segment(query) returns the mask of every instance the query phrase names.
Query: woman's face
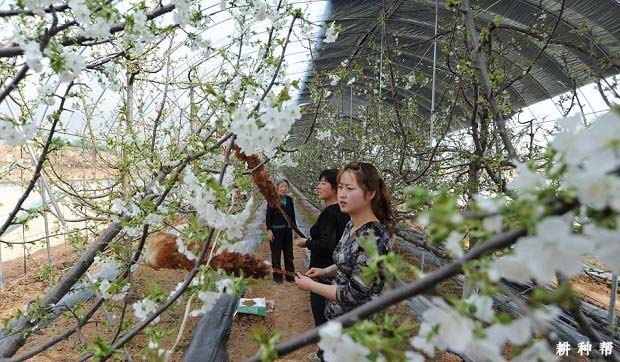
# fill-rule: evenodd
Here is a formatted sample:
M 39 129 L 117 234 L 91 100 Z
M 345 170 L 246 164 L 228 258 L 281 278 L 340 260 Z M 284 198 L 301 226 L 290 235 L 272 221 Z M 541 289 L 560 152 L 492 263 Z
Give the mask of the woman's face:
M 323 177 L 324 178 L 321 178 L 317 187 L 317 195 L 319 199 L 326 201 L 333 198 L 335 195 L 336 197 L 336 192 L 332 187 L 330 183 Z
M 288 183 L 284 182 L 281 182 L 277 187 L 278 194 L 281 196 L 283 196 L 287 195 L 288 187 Z
M 352 172 L 345 171 L 341 176 L 337 193 L 339 205 L 342 212 L 349 214 L 355 214 L 367 209 L 371 208 L 371 201 L 374 195 L 372 192 L 365 195 L 364 191 L 361 186 L 357 182 L 357 180 Z

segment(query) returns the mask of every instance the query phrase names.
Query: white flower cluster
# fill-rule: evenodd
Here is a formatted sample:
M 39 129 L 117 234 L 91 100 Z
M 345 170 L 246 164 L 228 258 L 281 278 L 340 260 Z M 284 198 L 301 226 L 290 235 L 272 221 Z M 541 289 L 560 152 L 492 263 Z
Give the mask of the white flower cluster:
M 133 303 L 132 306 L 133 307 L 135 316 L 141 321 L 143 321 L 147 319 L 149 315 L 153 314 L 157 309 L 157 304 L 148 298 Z M 158 323 L 160 319 L 159 315 L 151 323 Z
M 351 336 L 342 333 L 342 325 L 338 322 L 330 321 L 319 330 L 320 340 L 318 347 L 324 352 L 323 359 L 328 362 L 353 361 L 369 361 L 370 350 L 366 347 L 354 341 Z
M 245 240 L 242 240 L 234 242 L 230 242 L 224 241 L 219 245 L 216 253 L 220 253 L 224 251 L 233 252 L 237 252 L 243 254 L 251 254 L 257 245 L 257 241 L 249 239 Z
M 466 302 L 475 306 L 476 310 L 474 316 L 479 322 L 461 314 L 440 298 L 433 298 L 433 306 L 425 311 L 422 316 L 423 320 L 418 335 L 410 339 L 411 345 L 417 350 L 430 357 L 435 357 L 435 348 L 444 351 L 448 349 L 457 353 L 464 353 L 475 360 L 486 361 L 506 361 L 501 354 L 503 346 L 508 342 L 514 345 L 522 345 L 526 343 L 535 335 L 543 332 L 547 327 L 549 321 L 557 315 L 559 309 L 551 308 L 533 310 L 529 315 L 523 316 L 507 324 L 496 323 L 484 328 L 482 337 L 472 333 L 481 322 L 491 322 L 494 316 L 492 299 L 487 296 L 473 295 Z M 533 361 L 549 355 L 549 348 L 542 344 L 538 343 L 524 351 L 513 361 Z M 414 353 L 409 353 L 410 360 L 420 360 L 421 355 Z
M 101 268 L 102 270 L 105 269 L 114 270 L 119 268 L 121 264 L 119 260 L 112 258 L 108 257 L 104 257 L 102 258 L 99 256 L 95 256 L 93 260 L 93 262 L 92 266 L 95 267 Z
M 135 217 L 139 215 L 141 210 L 136 204 L 130 203 L 132 202 L 127 203 L 120 199 L 115 199 L 112 204 L 110 211 L 125 217 Z M 112 219 L 113 222 L 117 222 L 120 220 L 115 215 Z
M 99 291 L 102 297 L 107 300 L 119 301 L 124 299 L 130 287 L 129 283 L 124 285 L 118 292 L 114 293 L 110 290 L 112 284 L 106 278 L 100 282 Z
M 43 68 L 43 64 L 42 62 L 43 58 L 43 54 L 40 49 L 40 44 L 35 41 L 28 41 L 21 46 L 24 51 L 24 55 L 26 59 L 26 62 L 30 69 L 36 72 L 41 72 Z
M 474 198 L 478 207 L 484 212 L 493 215 L 489 216 L 483 218 L 483 227 L 487 230 L 492 232 L 497 233 L 501 232 L 503 225 L 501 212 L 502 208 L 506 205 L 506 198 L 502 197 L 498 198 L 485 198 L 477 194 Z
M 324 42 L 327 43 L 334 43 L 338 37 L 339 34 L 336 28 L 335 23 L 336 22 L 332 22 L 328 28 L 326 29 Z
M 220 293 L 215 292 L 211 291 L 200 291 L 198 294 L 198 298 L 203 302 L 201 308 L 191 311 L 189 315 L 192 317 L 196 317 L 204 314 L 210 311 L 216 303 L 218 298 L 220 297 Z
M 551 282 L 556 272 L 560 272 L 570 277 L 580 273 L 582 269 L 581 257 L 593 251 L 592 244 L 582 235 L 572 233 L 572 217 L 567 219 L 559 216 L 552 216 L 544 219 L 537 225 L 537 235 L 520 238 L 515 247 L 515 253 L 496 259 L 489 270 L 489 275 L 492 280 L 498 280 L 504 278 L 519 282 L 526 282 L 533 278 L 540 283 L 547 283 Z
M 341 79 L 339 75 L 335 74 L 331 74 L 327 76 L 330 80 L 330 85 L 332 86 L 336 86 L 340 80 Z
M 77 78 L 80 74 L 86 67 L 83 57 L 78 53 L 68 48 L 64 48 L 62 55 L 64 59 L 64 67 L 63 71 L 59 75 L 61 82 L 69 82 Z
M 266 19 L 271 13 L 271 10 L 268 5 L 265 1 L 258 0 L 254 0 L 256 1 L 253 1 L 253 10 L 251 13 L 253 14 L 256 21 L 262 21 Z
M 34 122 L 24 125 L 19 126 L 7 120 L 0 119 L 0 143 L 3 143 L 9 146 L 18 146 L 23 144 L 32 139 L 38 130 L 38 125 Z
M 552 142 L 552 148 L 558 152 L 554 160 L 559 164 L 567 165 L 567 171 L 563 178 L 563 186 L 575 190 L 581 203 L 598 210 L 610 207 L 616 212 L 620 211 L 620 177 L 616 176 L 620 166 L 620 115 L 612 111 L 598 118 L 587 128 L 579 130 L 575 122 L 565 124 L 566 131 L 559 134 Z
M 198 293 L 198 297 L 203 303 L 200 309 L 193 310 L 190 314 L 190 316 L 195 317 L 206 313 L 210 311 L 216 303 L 218 298 L 224 293 L 228 294 L 232 294 L 234 291 L 234 282 L 228 278 L 224 278 L 216 281 L 217 292 L 211 291 L 201 291 Z
M 464 236 L 460 233 L 456 231 L 452 231 L 449 235 L 446 241 L 445 246 L 446 249 L 453 257 L 460 258 L 464 256 L 464 252 L 463 247 L 461 243 Z
M 150 225 L 157 225 L 161 223 L 163 221 L 164 217 L 165 216 L 154 213 L 149 213 L 146 217 L 144 221 L 145 224 Z
M 50 81 L 49 83 L 43 84 L 38 88 L 37 92 L 39 100 L 45 104 L 49 106 L 53 106 L 55 103 L 55 98 L 54 98 L 56 87 Z
M 330 138 L 332 135 L 330 130 L 318 130 L 316 136 L 315 136 L 318 141 L 322 141 Z
M 187 257 L 188 260 L 193 261 L 197 259 L 197 256 L 187 248 L 183 241 L 180 237 L 176 237 L 176 243 L 178 251 L 182 254 Z
M 188 0 L 173 0 L 169 3 L 175 5 L 174 22 L 180 25 L 186 24 L 190 21 L 191 15 L 191 9 L 192 1 Z
M 519 162 L 515 162 L 518 173 L 517 177 L 511 181 L 508 185 L 509 188 L 515 190 L 520 193 L 521 196 L 525 198 L 531 198 L 531 192 L 543 187 L 547 184 L 547 182 L 544 177 L 540 174 L 531 170 L 524 164 Z
M 160 346 L 158 342 L 154 341 L 149 341 L 148 348 L 154 352 L 157 358 L 156 360 L 169 361 L 171 357 L 173 351 L 164 348 L 160 348 Z
M 174 290 L 170 291 L 167 300 L 170 300 L 176 293 L 180 291 L 184 284 L 184 282 L 182 281 L 178 283 L 177 283 Z M 179 296 L 181 297 L 177 298 L 177 302 L 181 300 L 183 296 Z
M 80 25 L 86 25 L 90 20 L 91 13 L 89 9 L 85 0 L 69 0 L 68 3 L 75 19 Z
M 288 134 L 294 122 L 301 117 L 300 109 L 297 104 L 289 104 L 280 111 L 277 107 L 265 106 L 261 114 L 257 120 L 250 116 L 250 111 L 247 107 L 243 105 L 236 109 L 230 116 L 230 131 L 237 135 L 236 143 L 243 151 L 247 155 L 259 154 L 263 152 L 269 157 L 273 157 L 277 151 L 278 146 L 282 143 Z M 259 128 L 257 121 L 260 121 L 264 126 Z
M 289 152 L 285 152 L 281 154 L 278 157 L 273 160 L 275 165 L 278 167 L 295 167 L 299 164 L 298 163 L 293 157 L 293 153 Z
M 86 28 L 82 33 L 85 37 L 95 39 L 104 39 L 110 36 L 110 29 L 111 31 L 114 24 L 114 22 L 105 19 L 99 16 L 95 20 L 95 22 Z
M 52 4 L 52 0 L 24 0 L 23 3 L 25 8 L 31 10 L 35 14 L 40 16 L 44 16 L 45 14 L 44 9 L 48 7 Z
M 582 256 L 592 255 L 607 263 L 616 271 L 620 271 L 620 245 L 617 241 L 620 234 L 617 230 L 607 229 L 593 225 L 585 225 L 583 234 L 572 233 L 574 215 L 567 215 L 563 217 L 555 216 L 545 218 L 538 224 L 536 235 L 520 238 L 516 244 L 514 253 L 495 260 L 489 270 L 489 276 L 493 279 L 505 278 L 520 282 L 525 282 L 533 278 L 540 283 L 549 283 L 557 271 L 570 277 L 581 272 Z M 574 119 L 566 119 L 563 124 L 565 130 L 556 136 L 550 146 L 555 150 L 553 174 L 565 167 L 565 171 L 560 177 L 561 187 L 575 193 L 583 208 L 589 207 L 598 210 L 609 208 L 620 212 L 620 178 L 616 175 L 620 167 L 620 117 L 613 111 L 596 119 L 589 127 L 580 129 Z M 518 165 L 519 176 L 509 185 L 526 197 L 546 184 L 544 177 L 522 165 Z
M 201 220 L 211 227 L 223 231 L 227 240 L 233 240 L 243 237 L 244 226 L 250 215 L 253 205 L 253 197 L 247 202 L 242 212 L 235 214 L 228 214 L 216 208 L 214 204 L 215 198 L 215 194 L 212 189 L 205 190 L 206 186 L 203 186 L 193 173 L 190 168 L 186 168 L 183 181 L 182 192 L 189 202 L 195 209 L 200 220 Z

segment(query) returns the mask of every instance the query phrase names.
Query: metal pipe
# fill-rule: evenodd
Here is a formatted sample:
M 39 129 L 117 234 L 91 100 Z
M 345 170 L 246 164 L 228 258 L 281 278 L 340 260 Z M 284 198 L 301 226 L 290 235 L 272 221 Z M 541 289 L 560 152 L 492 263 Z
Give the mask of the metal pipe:
M 429 147 L 433 147 L 434 127 L 434 121 L 436 117 L 435 112 L 436 81 L 437 50 L 438 19 L 438 12 L 439 0 L 436 0 L 436 7 L 434 36 L 433 47 L 433 57 L 432 80 L 431 108 L 430 128 L 429 135 Z
M 49 225 L 48 218 L 48 211 L 47 213 L 48 206 L 47 201 L 45 195 L 45 191 L 40 181 L 39 184 L 40 188 L 40 192 L 42 199 L 43 207 L 45 212 L 43 213 L 45 232 L 46 248 L 47 252 L 48 268 L 52 266 L 51 250 L 50 241 Z
M 613 272 L 612 277 L 611 293 L 609 307 L 608 322 L 609 328 L 614 335 L 614 328 L 616 316 L 615 308 L 616 302 L 617 291 L 618 279 L 618 274 Z
M 4 287 L 4 280 L 3 271 L 2 254 L 2 246 L 0 243 L 0 287 Z

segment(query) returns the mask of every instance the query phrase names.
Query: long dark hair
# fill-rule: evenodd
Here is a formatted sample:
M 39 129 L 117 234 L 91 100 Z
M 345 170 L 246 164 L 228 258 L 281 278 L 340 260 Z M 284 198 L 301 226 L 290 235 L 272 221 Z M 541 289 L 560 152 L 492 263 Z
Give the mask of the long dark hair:
M 376 167 L 370 163 L 353 161 L 349 163 L 342 169 L 338 175 L 338 184 L 344 172 L 350 172 L 354 174 L 357 181 L 366 194 L 372 192 L 376 193 L 371 201 L 371 207 L 374 214 L 378 219 L 387 229 L 390 235 L 393 236 L 395 223 L 393 217 L 391 199 L 390 194 L 384 181 L 380 176 Z

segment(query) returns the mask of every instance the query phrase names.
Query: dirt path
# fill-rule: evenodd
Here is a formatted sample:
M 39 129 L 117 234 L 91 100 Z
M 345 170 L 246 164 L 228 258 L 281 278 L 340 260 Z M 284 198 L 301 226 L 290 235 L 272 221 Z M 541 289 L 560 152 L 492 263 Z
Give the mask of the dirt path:
M 281 342 L 314 327 L 314 323 L 310 307 L 309 293 L 296 287 L 294 283 L 286 282 L 278 284 L 269 278 L 259 281 L 247 291 L 246 297 L 264 297 L 275 301 L 275 309 L 264 317 L 237 314 L 234 319 L 228 346 L 229 354 L 231 362 L 243 361 L 248 357 L 253 356 L 258 349 L 258 345 L 252 338 L 252 331 L 259 326 L 265 326 L 272 333 L 277 331 L 281 333 Z M 310 345 L 294 352 L 278 361 L 305 361 L 307 355 L 316 349 L 316 345 Z M 305 249 L 295 247 L 295 267 L 298 272 L 307 270 L 305 263 Z M 263 242 L 257 246 L 254 254 L 266 260 L 270 260 L 269 242 Z M 315 219 L 310 220 L 306 213 L 299 209 L 296 214 L 298 222 L 302 227 L 302 231 L 306 232 L 308 224 Z M 264 226 L 260 226 L 264 232 Z

